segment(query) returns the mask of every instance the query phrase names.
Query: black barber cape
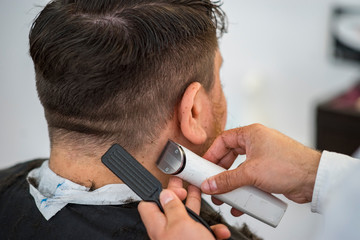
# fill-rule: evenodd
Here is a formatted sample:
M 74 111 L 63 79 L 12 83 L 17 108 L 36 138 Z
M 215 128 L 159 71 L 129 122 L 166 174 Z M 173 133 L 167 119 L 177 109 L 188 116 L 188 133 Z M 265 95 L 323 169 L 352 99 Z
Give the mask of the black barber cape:
M 138 202 L 120 205 L 88 205 L 68 204 L 54 216 L 47 221 L 37 208 L 33 198 L 29 191 L 29 185 L 26 179 L 27 175 L 31 170 L 40 166 L 45 159 L 38 159 L 16 165 L 8 169 L 0 170 L 0 240 L 13 239 L 110 239 L 149 239 L 137 209 Z M 258 239 L 246 230 L 247 237 L 239 230 L 232 227 L 225 223 L 221 216 L 217 213 L 203 200 L 200 214 L 210 225 L 221 223 L 228 225 L 232 233 L 232 239 Z

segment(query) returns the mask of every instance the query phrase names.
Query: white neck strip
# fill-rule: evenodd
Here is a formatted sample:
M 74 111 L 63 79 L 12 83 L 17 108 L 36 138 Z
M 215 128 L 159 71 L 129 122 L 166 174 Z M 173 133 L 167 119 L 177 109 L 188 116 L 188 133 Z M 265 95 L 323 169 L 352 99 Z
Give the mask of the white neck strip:
M 75 204 L 92 205 L 118 205 L 141 200 L 129 187 L 124 184 L 109 184 L 93 191 L 89 191 L 89 188 L 75 183 L 67 179 L 61 177 L 57 175 L 49 168 L 48 161 L 45 161 L 40 168 L 36 168 L 29 172 L 27 179 L 30 189 L 30 193 L 34 199 L 37 207 L 47 221 L 52 217 L 69 203 Z

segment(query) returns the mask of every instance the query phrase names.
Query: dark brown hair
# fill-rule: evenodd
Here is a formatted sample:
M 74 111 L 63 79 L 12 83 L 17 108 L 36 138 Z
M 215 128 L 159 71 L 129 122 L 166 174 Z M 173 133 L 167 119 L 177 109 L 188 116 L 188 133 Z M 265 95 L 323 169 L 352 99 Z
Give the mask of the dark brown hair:
M 44 107 L 52 145 L 67 135 L 66 141 L 81 137 L 98 139 L 99 143 L 116 141 L 125 147 L 134 150 L 156 138 L 162 127 L 173 115 L 174 107 L 180 99 L 187 86 L 194 81 L 200 82 L 207 91 L 211 89 L 214 77 L 213 63 L 217 44 L 217 33 L 222 34 L 225 30 L 225 17 L 218 4 L 208 0 L 72 0 L 54 0 L 49 3 L 35 19 L 30 32 L 30 53 L 35 66 L 37 91 L 41 102 Z

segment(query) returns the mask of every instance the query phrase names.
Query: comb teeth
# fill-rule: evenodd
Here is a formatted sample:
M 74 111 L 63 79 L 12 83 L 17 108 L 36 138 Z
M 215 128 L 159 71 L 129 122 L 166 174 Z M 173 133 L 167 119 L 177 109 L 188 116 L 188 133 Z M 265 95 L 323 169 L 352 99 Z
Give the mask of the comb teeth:
M 148 201 L 153 201 L 157 202 L 160 193 L 162 189 L 161 183 L 152 175 L 137 161 L 124 149 L 119 145 L 115 144 L 106 152 L 102 158 L 102 162 L 116 175 L 138 195 L 141 199 Z

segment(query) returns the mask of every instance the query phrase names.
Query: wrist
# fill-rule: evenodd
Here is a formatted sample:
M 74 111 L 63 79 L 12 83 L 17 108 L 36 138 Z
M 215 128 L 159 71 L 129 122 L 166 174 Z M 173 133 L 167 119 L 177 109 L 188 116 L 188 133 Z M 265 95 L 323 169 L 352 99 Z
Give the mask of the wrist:
M 305 195 L 308 202 L 311 202 L 312 200 L 313 194 L 316 178 L 321 156 L 321 152 L 311 149 L 310 149 L 308 161 L 309 165 L 308 164 L 309 167 L 307 171 L 307 177 L 304 192 L 305 190 Z

